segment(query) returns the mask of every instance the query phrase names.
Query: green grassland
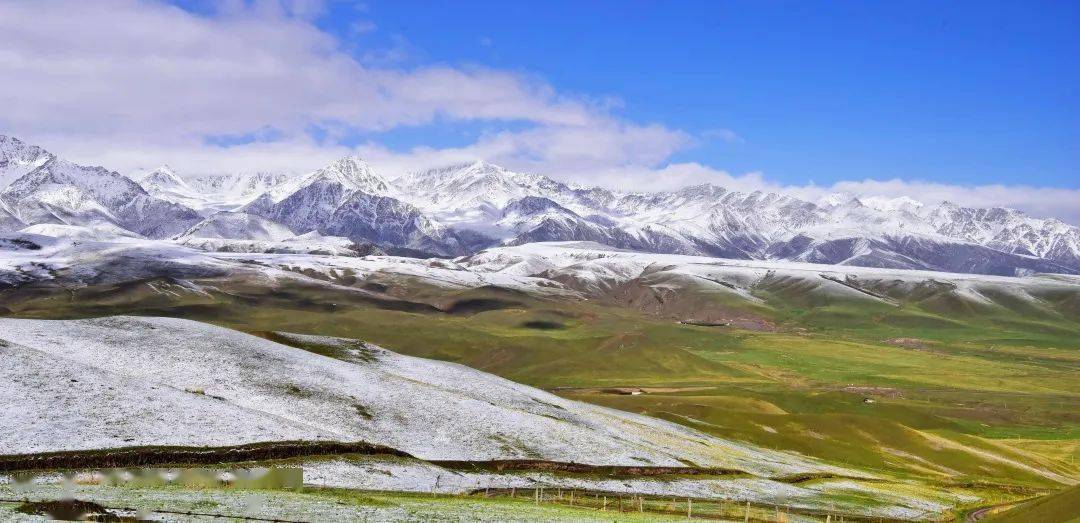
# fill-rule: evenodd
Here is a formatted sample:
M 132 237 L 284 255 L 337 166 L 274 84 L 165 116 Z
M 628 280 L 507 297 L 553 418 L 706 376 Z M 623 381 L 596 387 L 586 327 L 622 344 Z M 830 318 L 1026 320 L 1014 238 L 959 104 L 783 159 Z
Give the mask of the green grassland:
M 341 489 L 305 488 L 294 491 L 219 489 L 204 489 L 185 487 L 132 488 L 125 487 L 81 486 L 66 490 L 58 485 L 40 485 L 18 492 L 0 484 L 0 519 L 7 521 L 39 521 L 24 513 L 26 505 L 22 500 L 42 501 L 63 499 L 73 495 L 81 501 L 90 501 L 111 509 L 122 508 L 167 517 L 169 521 L 488 521 L 496 522 L 517 521 L 685 521 L 685 513 L 655 509 L 641 512 L 630 510 L 629 503 L 620 512 L 614 503 L 605 510 L 589 506 L 574 506 L 552 500 L 540 503 L 525 495 L 483 497 L 479 496 L 415 494 L 395 492 L 358 491 Z M 137 521 L 133 516 L 125 521 Z
M 922 288 L 899 291 L 874 283 L 867 290 L 890 300 L 822 294 L 804 281 L 773 281 L 754 290 L 761 302 L 741 301 L 726 293 L 685 292 L 677 298 L 687 310 L 732 311 L 761 318 L 772 328 L 760 330 L 680 324 L 670 311 L 650 311 L 610 300 L 542 299 L 503 289 L 450 290 L 416 281 L 383 278 L 376 288 L 353 280 L 348 288 L 299 279 L 272 288 L 238 279 L 199 282 L 216 288 L 208 294 L 152 291 L 142 282 L 65 291 L 38 287 L 0 295 L 9 315 L 25 317 L 78 317 L 117 314 L 165 315 L 191 318 L 259 334 L 284 331 L 359 338 L 407 354 L 457 362 L 576 399 L 667 419 L 717 435 L 911 479 L 946 485 L 986 484 L 1039 492 L 1080 479 L 1080 312 L 1076 295 L 1046 291 L 1034 302 L 994 295 L 992 306 L 960 300 L 948 289 Z M 628 395 L 612 388 L 643 389 L 644 394 Z
M 1000 510 L 991 510 L 989 515 L 983 520 L 989 523 L 1017 523 L 1028 522 L 1055 523 L 1074 523 L 1080 521 L 1080 487 L 1074 486 L 1053 494 L 1045 496 L 1023 503 L 1005 506 Z

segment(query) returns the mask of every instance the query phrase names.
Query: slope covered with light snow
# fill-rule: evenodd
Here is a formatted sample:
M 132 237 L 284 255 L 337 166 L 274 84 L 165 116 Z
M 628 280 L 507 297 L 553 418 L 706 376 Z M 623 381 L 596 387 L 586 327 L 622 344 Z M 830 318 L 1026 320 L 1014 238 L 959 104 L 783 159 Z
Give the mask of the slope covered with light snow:
M 0 134 L 0 190 L 4 189 L 12 182 L 39 167 L 49 160 L 53 158 L 52 154 L 39 147 L 27 144 L 15 138 L 6 136 Z
M 235 239 L 243 240 L 281 241 L 295 236 L 288 228 L 276 222 L 258 216 L 237 212 L 218 212 L 198 223 L 177 237 L 180 240 L 191 238 Z
M 673 423 L 572 401 L 459 365 L 404 356 L 353 340 L 291 335 L 282 335 L 297 342 L 321 344 L 339 351 L 340 359 L 327 357 L 220 327 L 181 319 L 111 317 L 86 320 L 34 320 L 0 319 L 0 401 L 6 408 L 0 427 L 0 447 L 10 454 L 152 445 L 212 446 L 287 440 L 361 441 L 392 447 L 425 459 L 476 460 L 528 458 L 596 464 L 684 466 L 685 462 L 743 470 L 764 476 L 818 471 L 857 474 L 793 455 L 721 440 Z

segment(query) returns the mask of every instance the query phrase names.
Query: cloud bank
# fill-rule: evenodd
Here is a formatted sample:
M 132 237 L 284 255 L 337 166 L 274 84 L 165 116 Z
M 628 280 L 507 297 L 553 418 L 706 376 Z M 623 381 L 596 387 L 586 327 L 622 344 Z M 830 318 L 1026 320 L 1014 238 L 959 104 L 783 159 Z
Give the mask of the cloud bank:
M 188 174 L 252 170 L 306 171 L 346 154 L 361 154 L 389 174 L 453 162 L 481 159 L 574 182 L 637 189 L 667 189 L 706 181 L 734 189 L 781 191 L 812 199 L 836 190 L 869 195 L 908 196 L 928 202 L 948 199 L 965 205 L 1017 207 L 1037 216 L 1054 216 L 1080 224 L 1080 190 L 991 185 L 971 187 L 899 180 L 851 180 L 828 186 L 780 186 L 761 173 L 734 174 L 696 163 L 670 163 L 672 155 L 710 137 L 740 143 L 738 132 L 720 127 L 700 138 L 658 123 L 629 121 L 617 114 L 618 101 L 561 92 L 542 80 L 525 74 L 479 67 L 436 65 L 416 67 L 374 66 L 312 23 L 323 7 L 316 0 L 224 2 L 209 14 L 196 14 L 155 1 L 14 0 L 0 5 L 0 131 L 41 145 L 71 159 L 128 172 L 167 163 Z M 494 129 L 459 147 L 392 150 L 372 140 L 346 147 L 340 138 L 405 128 L 420 128 L 456 122 L 490 122 Z M 379 30 L 357 14 L 357 33 Z

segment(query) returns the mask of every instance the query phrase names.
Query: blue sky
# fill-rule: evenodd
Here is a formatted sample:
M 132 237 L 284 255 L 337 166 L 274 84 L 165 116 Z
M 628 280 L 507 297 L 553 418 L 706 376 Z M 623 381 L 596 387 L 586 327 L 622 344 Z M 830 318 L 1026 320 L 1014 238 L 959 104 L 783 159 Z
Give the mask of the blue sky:
M 480 159 L 587 185 L 659 191 L 707 181 L 733 189 L 779 191 L 812 200 L 833 192 L 1020 208 L 1036 216 L 1080 220 L 1080 2 L 632 1 L 544 2 L 274 0 L 39 0 L 32 2 L 0 2 L 0 108 L 0 129 L 74 160 L 130 173 L 168 163 L 183 175 L 256 170 L 307 172 L 344 155 L 360 155 L 389 177 L 410 170 Z
M 966 184 L 1017 183 L 1080 188 L 1080 2 L 842 2 L 720 1 L 694 2 L 371 2 L 360 9 L 349 3 L 333 4 L 317 22 L 374 66 L 393 67 L 439 63 L 483 66 L 538 75 L 558 89 L 593 97 L 614 97 L 622 101 L 617 113 L 633 121 L 660 123 L 693 134 L 696 144 L 672 156 L 670 161 L 696 161 L 733 172 L 762 171 L 781 183 L 827 183 L 860 177 L 919 179 Z M 461 144 L 477 126 L 444 124 L 389 133 L 381 139 L 392 146 Z

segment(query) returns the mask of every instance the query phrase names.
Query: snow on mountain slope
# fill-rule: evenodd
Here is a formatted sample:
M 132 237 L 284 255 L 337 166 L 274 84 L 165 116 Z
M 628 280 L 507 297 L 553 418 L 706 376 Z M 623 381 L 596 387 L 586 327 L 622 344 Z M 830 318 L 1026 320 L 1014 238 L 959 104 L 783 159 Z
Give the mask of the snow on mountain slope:
M 275 241 L 190 238 L 166 241 L 65 231 L 52 231 L 36 226 L 32 231 L 0 234 L 0 287 L 16 288 L 39 280 L 70 288 L 146 280 L 189 281 L 223 278 L 269 286 L 298 284 L 336 287 L 335 292 L 358 292 L 369 297 L 364 282 L 396 287 L 441 288 L 449 292 L 487 287 L 507 289 L 547 300 L 595 299 L 676 320 L 716 321 L 756 330 L 773 330 L 769 319 L 799 303 L 811 306 L 863 304 L 904 315 L 916 309 L 945 318 L 955 314 L 1018 319 L 1075 321 L 1075 302 L 1080 293 L 1080 276 L 1036 275 L 1013 277 L 765 260 L 737 260 L 619 250 L 593 242 L 535 243 L 494 248 L 453 260 L 392 257 L 341 238 L 328 238 L 311 234 Z M 196 294 L 199 287 L 186 284 Z
M 186 207 L 150 196 L 143 188 L 130 179 L 100 167 L 85 167 L 57 158 L 53 155 L 37 153 L 37 158 L 45 160 L 33 162 L 34 167 L 10 183 L 0 193 L 4 211 L 25 224 L 53 223 L 75 225 L 112 224 L 146 236 L 167 237 L 182 231 L 199 219 L 196 212 Z M 30 150 L 16 140 L 7 138 L 0 153 L 5 155 L 2 160 L 10 165 L 18 163 L 20 151 Z
M 774 260 L 748 260 L 726 259 L 694 255 L 684 255 L 660 253 L 647 253 L 619 249 L 597 243 L 570 241 L 539 243 L 489 248 L 476 254 L 452 260 L 458 264 L 473 271 L 510 273 L 524 275 L 596 260 L 604 260 L 643 267 L 652 265 L 673 266 L 701 266 L 720 269 L 724 268 L 747 267 L 768 271 L 787 271 L 817 274 L 824 272 L 829 274 L 924 279 L 934 278 L 952 280 L 998 282 L 1008 282 L 1020 285 L 1042 281 L 1071 281 L 1080 283 L 1080 277 L 1058 275 L 1015 277 L 919 270 L 900 270 L 857 266 L 840 267 L 830 264 L 821 264 Z
M 959 238 L 1006 252 L 1023 255 L 1041 257 L 1071 267 L 1080 266 L 1080 229 L 1055 219 L 1036 219 L 1014 209 L 996 208 L 983 209 L 965 208 L 945 201 L 929 213 L 926 218 L 944 235 Z
M 1019 271 L 1067 272 L 1080 270 L 1079 229 L 1055 220 L 1036 220 L 1016 211 L 983 212 L 968 209 L 944 219 L 942 210 L 950 205 L 928 206 L 909 198 L 859 197 L 836 194 L 816 204 L 788 196 L 762 192 L 740 193 L 707 184 L 661 193 L 621 193 L 599 188 L 572 187 L 540 176 L 516 173 L 480 162 L 409 174 L 398 181 L 402 198 L 452 226 L 474 229 L 516 245 L 532 241 L 593 240 L 618 247 L 657 252 L 710 255 L 745 259 L 784 258 L 859 265 L 940 270 L 972 270 L 1009 275 Z M 566 210 L 552 217 L 552 205 L 536 207 L 532 213 L 523 213 L 514 203 L 538 197 Z M 850 249 L 845 246 L 871 243 L 873 248 Z M 979 225 L 957 225 L 975 219 Z
M 62 223 L 80 225 L 111 223 L 140 234 L 153 237 L 165 237 L 182 231 L 199 219 L 198 213 L 188 208 L 152 197 L 139 185 L 126 177 L 99 167 L 85 167 L 54 158 L 13 182 L 0 193 L 0 197 L 15 216 L 26 224 L 47 223 Z
M 439 222 L 456 229 L 472 231 L 484 237 L 508 242 L 578 239 L 613 241 L 609 225 L 590 224 L 594 213 L 571 187 L 541 175 L 515 172 L 481 161 L 409 173 L 394 181 L 399 190 L 395 196 L 416 206 Z M 491 245 L 493 240 L 477 241 L 476 248 Z
M 764 476 L 820 472 L 861 475 L 790 454 L 729 442 L 668 422 L 572 401 L 456 364 L 403 356 L 354 340 L 282 334 L 289 339 L 332 347 L 342 355 L 338 360 L 216 326 L 172 318 L 112 317 L 72 321 L 1 319 L 0 399 L 7 408 L 0 429 L 0 444 L 9 454 L 158 445 L 209 446 L 288 440 L 362 441 L 392 447 L 429 460 L 543 459 L 593 464 L 682 466 L 686 460 L 704 466 L 733 468 Z
M 460 233 L 430 218 L 419 209 L 403 201 L 388 195 L 398 192 L 389 181 L 375 173 L 367 164 L 358 158 L 348 157 L 334 162 L 328 166 L 269 190 L 243 208 L 245 212 L 258 215 L 283 224 L 293 231 L 300 234 L 316 231 L 323 234 L 346 237 L 354 241 L 411 249 L 415 251 L 439 255 L 458 255 L 473 251 L 479 244 L 488 244 L 487 240 L 467 231 Z
M 37 281 L 51 281 L 78 287 L 103 283 L 114 283 L 163 278 L 197 278 L 218 277 L 230 274 L 254 274 L 251 269 L 240 263 L 218 259 L 205 252 L 166 241 L 110 234 L 101 227 L 72 226 L 51 224 L 41 224 L 26 231 L 0 234 L 0 288 L 15 287 Z M 276 274 L 268 274 L 271 280 Z
M 309 233 L 277 242 L 189 238 L 173 241 L 126 238 L 96 238 L 65 231 L 36 229 L 36 233 L 24 232 L 0 234 L 0 288 L 15 287 L 28 283 L 51 281 L 70 287 L 129 282 L 147 279 L 165 278 L 179 281 L 230 276 L 257 282 L 271 287 L 283 280 L 302 277 L 297 273 L 321 275 L 315 282 L 321 285 L 346 273 L 361 279 L 371 278 L 395 281 L 417 281 L 424 285 L 456 290 L 493 286 L 521 291 L 543 297 L 582 299 L 580 295 L 551 280 L 487 272 L 474 272 L 447 260 L 409 258 L 383 255 L 381 251 L 340 238 Z M 187 285 L 194 292 L 201 292 L 196 285 Z
M 204 215 L 223 210 L 245 212 L 278 222 L 299 235 L 313 231 L 423 254 L 462 255 L 499 243 L 512 245 L 548 241 L 595 241 L 615 247 L 650 252 L 714 256 L 737 259 L 774 259 L 861 266 L 972 272 L 1007 275 L 1037 272 L 1080 273 L 1080 228 L 1057 220 L 1033 218 L 1013 209 L 969 209 L 946 202 L 928 205 L 909 198 L 833 194 L 813 203 L 786 195 L 758 191 L 746 193 L 706 184 L 665 192 L 624 192 L 566 184 L 538 174 L 519 173 L 481 161 L 409 173 L 391 181 L 358 157 L 345 157 L 303 176 L 263 173 L 203 177 L 187 180 L 164 167 L 138 177 L 146 185 L 151 201 L 132 192 L 128 211 L 119 210 L 121 200 L 101 193 L 117 191 L 108 183 L 40 182 L 37 195 L 24 201 L 20 192 L 0 198 L 0 229 L 13 230 L 38 222 L 89 224 L 110 222 L 151 237 L 179 234 L 198 221 L 187 212 L 194 208 Z M 64 163 L 46 152 L 10 138 L 0 139 L 0 179 L 19 173 L 21 185 L 33 184 L 32 177 L 62 169 Z
M 239 209 L 267 191 L 297 178 L 294 174 L 279 172 L 241 172 L 205 175 L 189 178 L 181 175 L 166 164 L 151 171 L 129 173 L 130 177 L 146 189 L 152 196 L 197 210 L 204 215 L 222 211 L 231 211 Z
M 314 231 L 303 235 L 289 236 L 280 240 L 255 240 L 224 238 L 212 238 L 183 236 L 176 239 L 176 243 L 205 251 L 235 253 L 307 254 L 312 255 L 345 256 L 362 256 L 372 254 L 386 254 L 370 244 L 359 244 L 343 237 L 321 235 Z
M 204 194 L 224 196 L 224 200 L 241 202 L 245 203 L 258 196 L 264 192 L 297 177 L 296 175 L 284 172 L 257 171 L 253 172 L 240 172 L 206 175 L 194 177 L 188 181 L 189 185 Z
M 12 137 L 0 135 L 0 190 L 4 189 L 13 181 L 39 167 L 49 160 L 53 158 L 52 154 L 39 147 L 30 145 Z
M 338 206 L 322 230 L 328 234 L 347 237 L 351 239 L 366 241 L 379 245 L 401 246 L 426 252 L 445 255 L 469 252 L 473 247 L 469 238 L 460 236 L 453 230 L 428 218 L 418 209 L 397 199 L 360 192 L 356 192 Z
M 177 175 L 168 165 L 162 165 L 156 169 L 133 178 L 150 193 L 188 193 L 195 190 Z
M 206 175 L 183 179 L 196 193 L 188 206 L 206 213 L 217 211 L 231 211 L 239 209 L 267 191 L 296 178 L 295 174 L 282 172 L 255 171 L 257 172 L 240 172 Z
M 176 239 L 183 240 L 189 238 L 207 238 L 249 240 L 272 241 L 280 241 L 294 236 L 291 230 L 280 224 L 258 216 L 239 212 L 230 212 L 224 211 L 213 214 L 179 235 Z
M 476 211 L 496 214 L 514 200 L 527 196 L 545 196 L 569 190 L 565 185 L 540 175 L 518 173 L 481 161 L 410 173 L 396 181 L 410 202 L 436 213 L 442 212 Z
M 209 206 L 212 199 L 211 197 L 196 190 L 167 165 L 163 165 L 151 171 L 130 176 L 151 195 L 157 198 L 182 205 L 193 209 L 200 210 Z
M 1035 220 L 1015 211 L 1009 224 L 995 223 L 957 228 L 954 224 L 963 221 L 963 212 L 952 220 L 941 218 L 940 206 L 927 206 L 909 198 L 859 197 L 837 194 L 813 203 L 788 196 L 764 192 L 741 193 L 706 184 L 660 193 L 621 193 L 600 188 L 572 187 L 541 176 L 517 173 L 481 162 L 407 174 L 397 181 L 399 198 L 410 202 L 447 225 L 475 230 L 509 244 L 545 241 L 586 240 L 642 251 L 708 255 L 742 259 L 787 259 L 841 264 L 954 271 L 966 270 L 1000 274 L 1023 272 L 1080 272 L 1077 228 L 1052 220 Z
M 66 240 L 81 241 L 91 240 L 101 242 L 123 242 L 129 240 L 145 240 L 145 238 L 120 227 L 108 223 L 91 226 L 82 226 L 61 224 L 43 223 L 25 227 L 17 232 L 24 234 L 62 238 Z
M 272 188 L 263 195 L 273 203 L 277 203 L 308 186 L 317 184 L 328 185 L 336 185 L 342 187 L 342 195 L 347 196 L 355 192 L 362 192 L 373 195 L 388 195 L 394 192 L 390 181 L 374 171 L 367 162 L 358 157 L 344 157 L 308 174 L 286 182 Z
M 0 199 L 0 232 L 7 231 L 17 230 L 25 226 L 25 223 L 20 220 L 13 212 L 9 210 L 4 202 Z
M 699 319 L 708 314 L 727 315 L 721 320 L 753 328 L 762 328 L 748 323 L 750 316 L 732 313 L 731 308 L 710 311 L 704 306 L 721 298 L 719 303 L 774 307 L 786 307 L 786 289 L 796 289 L 796 297 L 819 305 L 837 302 L 893 306 L 913 300 L 923 306 L 934 307 L 933 303 L 920 301 L 935 295 L 934 303 L 964 304 L 964 310 L 1018 316 L 1014 312 L 1066 319 L 1074 316 L 1067 297 L 1080 296 L 1080 277 L 1059 275 L 1015 277 L 864 267 L 839 267 L 835 265 L 766 260 L 737 260 L 681 255 L 645 253 L 621 250 L 590 242 L 551 242 L 488 249 L 477 254 L 453 260 L 457 264 L 471 271 L 550 279 L 591 298 L 612 299 L 636 307 L 634 293 L 650 296 L 654 293 L 663 294 L 665 304 L 676 316 Z M 690 300 L 687 310 L 672 310 L 679 300 Z M 954 305 L 943 305 L 941 311 L 949 313 Z M 704 300 L 693 301 L 698 293 Z

